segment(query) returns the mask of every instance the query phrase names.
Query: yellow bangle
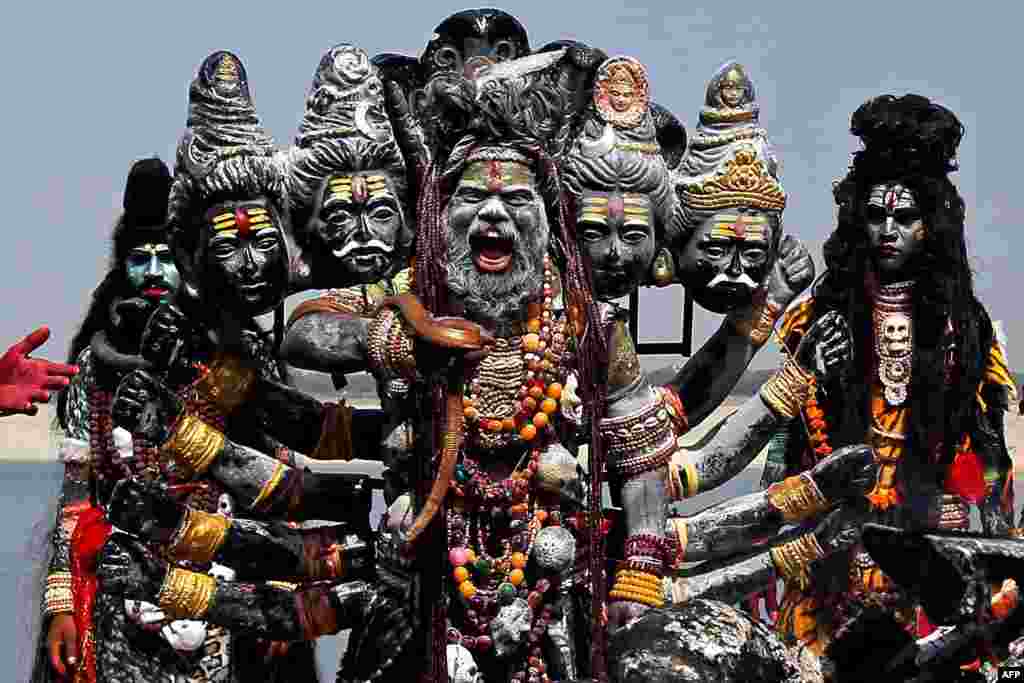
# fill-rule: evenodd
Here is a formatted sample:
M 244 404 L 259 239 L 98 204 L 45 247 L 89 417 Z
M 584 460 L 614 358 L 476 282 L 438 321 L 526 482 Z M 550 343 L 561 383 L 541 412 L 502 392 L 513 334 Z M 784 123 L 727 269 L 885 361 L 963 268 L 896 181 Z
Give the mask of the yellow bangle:
M 829 504 L 812 478 L 806 472 L 799 475 L 788 477 L 782 481 L 771 485 L 768 489 L 767 494 L 770 504 L 781 512 L 785 521 L 790 522 L 799 522 L 819 514 L 829 509 Z
M 186 477 L 193 478 L 204 473 L 223 449 L 226 440 L 223 434 L 194 415 L 187 414 L 182 417 L 170 438 L 161 448 L 162 452 L 172 457 L 177 465 L 183 469 Z
M 647 605 L 653 607 L 659 608 L 664 606 L 664 601 L 663 597 L 659 598 L 654 598 L 629 591 L 612 590 L 608 595 L 614 600 L 619 600 L 635 602 Z
M 209 564 L 223 543 L 231 524 L 230 518 L 220 514 L 207 513 L 193 508 L 186 508 L 186 514 L 177 533 L 168 548 L 169 556 L 179 560 L 186 560 L 200 564 Z
M 802 406 L 806 403 L 814 376 L 802 368 L 792 358 L 787 358 L 782 368 L 763 385 L 760 390 L 760 396 L 771 409 L 782 418 L 791 419 L 797 417 Z
M 810 583 L 809 567 L 812 562 L 824 557 L 824 552 L 813 533 L 809 533 L 794 540 L 771 549 L 770 555 L 781 577 L 786 583 L 795 585 L 801 590 L 806 590 Z
M 168 571 L 157 597 L 159 607 L 167 614 L 175 619 L 202 619 L 211 606 L 216 586 L 216 579 L 211 576 L 179 568 L 172 567 Z

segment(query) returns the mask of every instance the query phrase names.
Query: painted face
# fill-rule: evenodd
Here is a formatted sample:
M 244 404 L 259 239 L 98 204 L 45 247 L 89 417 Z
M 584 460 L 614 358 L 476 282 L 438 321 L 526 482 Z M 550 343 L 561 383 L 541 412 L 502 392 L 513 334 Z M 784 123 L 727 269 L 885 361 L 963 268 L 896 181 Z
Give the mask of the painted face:
M 586 191 L 582 195 L 577 214 L 577 230 L 584 255 L 590 261 L 596 294 L 602 300 L 618 299 L 629 294 L 643 281 L 655 255 L 655 237 L 650 199 L 646 195 L 630 193 Z
M 372 171 L 348 175 L 333 175 L 325 180 L 314 211 L 311 228 L 319 239 L 325 255 L 329 254 L 344 273 L 346 281 L 354 281 L 362 284 L 376 282 L 386 275 L 392 266 L 396 242 L 404 224 L 404 217 L 391 180 L 379 172 Z
M 279 219 L 274 209 L 265 198 L 241 201 L 229 201 L 217 204 L 207 211 L 202 253 L 203 275 L 202 289 L 209 301 L 241 315 L 251 316 L 262 314 L 274 308 L 283 298 L 287 282 L 287 258 Z
M 899 184 L 875 185 L 871 191 L 866 209 L 866 229 L 876 271 L 883 280 L 892 281 L 908 277 L 907 269 L 916 255 L 921 251 L 926 230 L 920 210 L 910 190 Z
M 133 292 L 145 298 L 162 303 L 167 302 L 180 285 L 180 277 L 167 242 L 147 242 L 130 249 L 125 265 L 128 282 Z
M 633 104 L 635 93 L 635 88 L 633 82 L 627 78 L 618 78 L 609 85 L 609 96 L 608 100 L 613 109 L 618 112 L 623 112 L 628 110 Z
M 744 102 L 745 96 L 745 92 L 742 81 L 737 77 L 735 77 L 731 74 L 722 81 L 720 88 L 720 94 L 722 102 L 729 107 L 738 107 Z
M 544 259 L 547 252 L 549 231 L 543 203 L 537 192 L 535 176 L 526 164 L 506 161 L 480 161 L 468 164 L 447 207 L 446 237 L 448 256 L 447 283 L 449 291 L 463 302 L 467 317 L 482 321 L 511 321 L 521 314 L 523 305 L 542 291 Z
M 679 261 L 680 277 L 699 305 L 715 313 L 725 313 L 750 303 L 754 291 L 762 284 L 771 263 L 770 252 L 773 241 L 773 226 L 766 211 L 728 209 L 715 213 L 697 227 L 684 249 Z
M 480 161 L 469 164 L 460 180 L 449 206 L 449 226 L 454 236 L 461 241 L 467 240 L 476 269 L 483 273 L 504 273 L 512 269 L 517 255 L 516 245 L 529 233 L 535 232 L 542 219 L 543 207 L 535 188 L 536 181 L 529 167 L 522 163 L 503 161 Z

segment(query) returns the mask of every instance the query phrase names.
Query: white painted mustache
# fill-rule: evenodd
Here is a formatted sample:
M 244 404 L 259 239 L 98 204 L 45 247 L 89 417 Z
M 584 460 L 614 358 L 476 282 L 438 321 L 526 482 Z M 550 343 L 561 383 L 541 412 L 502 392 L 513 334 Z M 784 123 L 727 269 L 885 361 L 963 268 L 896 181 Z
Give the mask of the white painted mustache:
M 726 283 L 734 285 L 742 285 L 753 291 L 758 288 L 758 284 L 749 277 L 746 273 L 741 273 L 740 277 L 734 278 L 730 277 L 720 272 L 708 283 L 707 287 L 712 288 L 720 284 Z
M 372 239 L 368 242 L 350 242 L 346 244 L 339 250 L 334 250 L 333 255 L 338 258 L 343 258 L 356 249 L 376 249 L 386 254 L 393 253 L 393 247 L 379 240 Z

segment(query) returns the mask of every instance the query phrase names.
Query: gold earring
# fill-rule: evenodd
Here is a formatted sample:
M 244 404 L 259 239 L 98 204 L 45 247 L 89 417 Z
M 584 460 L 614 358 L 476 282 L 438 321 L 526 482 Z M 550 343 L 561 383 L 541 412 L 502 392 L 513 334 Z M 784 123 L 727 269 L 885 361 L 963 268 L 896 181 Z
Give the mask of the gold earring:
M 670 252 L 665 248 L 661 248 L 658 252 L 652 264 L 651 271 L 651 276 L 655 285 L 659 287 L 664 287 L 672 284 L 674 277 L 674 261 Z

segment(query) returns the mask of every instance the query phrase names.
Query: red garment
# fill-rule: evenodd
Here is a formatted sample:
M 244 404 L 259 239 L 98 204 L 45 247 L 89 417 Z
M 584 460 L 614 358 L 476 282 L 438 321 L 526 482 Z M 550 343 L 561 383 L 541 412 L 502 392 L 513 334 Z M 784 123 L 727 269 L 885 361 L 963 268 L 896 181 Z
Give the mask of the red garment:
M 97 577 L 96 573 L 99 552 L 111 534 L 112 527 L 106 519 L 102 510 L 94 505 L 80 513 L 77 525 L 71 540 L 71 569 L 75 611 L 74 616 L 78 634 L 78 648 L 81 658 L 79 667 L 75 670 L 74 683 L 96 683 L 96 659 L 94 634 L 92 618 L 97 588 Z

